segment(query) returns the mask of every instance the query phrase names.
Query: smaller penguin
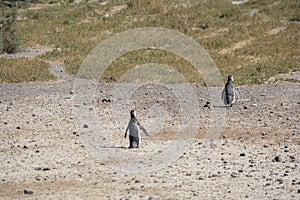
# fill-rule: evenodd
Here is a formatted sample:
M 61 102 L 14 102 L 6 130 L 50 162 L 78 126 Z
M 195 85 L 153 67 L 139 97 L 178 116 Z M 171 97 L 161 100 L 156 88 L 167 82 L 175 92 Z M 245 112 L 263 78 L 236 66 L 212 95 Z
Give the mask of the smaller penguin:
M 136 114 L 134 110 L 131 110 L 130 113 L 131 118 L 125 131 L 125 135 L 124 137 L 126 140 L 127 133 L 129 129 L 129 144 L 130 142 L 129 148 L 134 148 L 134 143 L 136 143 L 136 148 L 139 148 L 140 143 L 141 139 L 140 133 L 141 131 L 139 130 L 141 130 L 146 134 L 144 135 L 149 136 L 146 130 L 139 122 L 136 117 Z
M 222 93 L 222 98 L 226 107 L 233 107 L 231 106 L 235 103 L 236 99 L 239 99 L 240 97 L 240 96 L 235 87 L 234 84 L 233 76 L 232 75 L 228 75 L 227 83 L 226 84 L 224 89 Z

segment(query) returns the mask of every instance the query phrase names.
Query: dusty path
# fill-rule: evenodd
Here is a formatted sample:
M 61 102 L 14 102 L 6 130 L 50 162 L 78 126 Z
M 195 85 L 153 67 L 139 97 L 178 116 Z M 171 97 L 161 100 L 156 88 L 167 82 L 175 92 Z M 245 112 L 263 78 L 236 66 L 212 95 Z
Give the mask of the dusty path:
M 40 199 L 155 199 L 299 199 L 300 191 L 300 159 L 299 155 L 300 145 L 299 125 L 300 109 L 300 84 L 287 82 L 257 86 L 239 88 L 242 98 L 237 105 L 227 110 L 227 126 L 222 131 L 218 140 L 209 142 L 203 139 L 209 126 L 210 112 L 218 107 L 208 108 L 204 106 L 208 100 L 205 96 L 207 92 L 205 88 L 197 87 L 199 94 L 200 125 L 199 132 L 181 156 L 160 170 L 148 173 L 134 174 L 112 169 L 109 164 L 93 157 L 90 153 L 83 139 L 75 128 L 72 112 L 73 80 L 43 83 L 9 84 L 0 84 L 0 147 L 0 199 L 21 199 L 25 198 Z M 108 131 L 116 134 L 105 139 L 109 142 L 112 138 L 121 148 L 117 151 L 126 152 L 131 156 L 166 145 L 170 139 L 167 133 L 162 135 L 162 141 L 156 137 L 144 138 L 142 148 L 130 151 L 126 148 L 129 142 L 122 137 L 126 123 L 116 127 L 110 127 L 111 119 L 108 115 L 112 104 L 109 84 L 99 88 L 94 104 L 96 110 L 90 109 L 100 118 L 106 119 L 100 122 Z M 146 117 L 141 119 L 146 129 L 149 124 Z M 147 113 L 140 104 L 140 113 Z M 167 121 L 171 128 L 172 120 Z

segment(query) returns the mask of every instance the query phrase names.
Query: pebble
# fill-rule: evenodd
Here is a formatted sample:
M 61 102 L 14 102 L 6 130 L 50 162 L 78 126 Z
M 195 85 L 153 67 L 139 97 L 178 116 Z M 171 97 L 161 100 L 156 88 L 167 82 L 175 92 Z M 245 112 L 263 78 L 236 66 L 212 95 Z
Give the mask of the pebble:
M 211 108 L 213 106 L 209 103 L 211 102 L 206 102 L 206 105 L 205 103 L 204 107 Z
M 282 160 L 280 156 L 275 156 L 274 161 L 279 162 L 283 161 Z
M 33 194 L 33 191 L 28 189 L 24 189 L 24 194 Z
M 103 104 L 105 102 L 111 102 L 111 100 L 109 99 L 102 99 Z
M 83 125 L 84 128 L 88 128 L 89 126 L 86 124 Z
M 270 186 L 272 184 L 269 182 L 267 182 L 263 185 L 266 186 Z
M 245 153 L 240 153 L 240 156 L 245 156 Z
M 238 176 L 234 171 L 231 175 L 232 178 L 237 178 Z

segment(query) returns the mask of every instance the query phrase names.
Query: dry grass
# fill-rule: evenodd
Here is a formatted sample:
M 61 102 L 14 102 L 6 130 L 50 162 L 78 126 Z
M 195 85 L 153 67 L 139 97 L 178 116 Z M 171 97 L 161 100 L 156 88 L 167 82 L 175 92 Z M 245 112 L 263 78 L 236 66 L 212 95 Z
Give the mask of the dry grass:
M 35 58 L 31 59 L 27 58 L 11 59 L 6 59 L 2 58 L 1 60 L 0 58 L 0 82 L 20 82 L 41 81 L 45 81 L 54 80 L 53 76 L 49 74 L 49 70 L 50 66 L 49 64 L 45 62 Z
M 36 9 L 32 9 L 33 5 L 25 5 L 20 8 L 18 26 L 22 34 L 24 48 L 39 45 L 50 46 L 61 51 L 54 51 L 42 57 L 43 60 L 58 61 L 64 63 L 69 73 L 75 75 L 84 59 L 93 48 L 102 41 L 113 35 L 129 29 L 141 27 L 161 27 L 174 29 L 183 33 L 197 41 L 207 50 L 216 63 L 224 77 L 228 74 L 235 74 L 237 84 L 261 84 L 274 75 L 300 69 L 299 31 L 300 9 L 300 2 L 296 0 L 277 1 L 273 0 L 260 1 L 252 0 L 241 6 L 232 5 L 230 1 L 216 1 L 212 0 L 206 1 L 178 0 L 171 1 L 163 0 L 129 0 L 125 2 L 120 0 L 109 1 L 105 4 L 95 1 L 76 3 L 61 1 L 50 2 L 40 0 L 43 4 Z M 164 52 L 153 50 L 132 52 L 116 60 L 105 74 L 104 81 L 115 81 L 127 70 L 136 65 L 151 61 L 167 64 L 174 67 L 186 76 L 190 82 L 201 82 L 201 78 L 194 74 L 189 64 L 178 56 Z M 281 31 L 270 34 L 271 30 L 284 27 Z M 242 41 L 248 41 L 243 46 L 238 46 Z M 295 21 L 299 23 L 290 23 Z

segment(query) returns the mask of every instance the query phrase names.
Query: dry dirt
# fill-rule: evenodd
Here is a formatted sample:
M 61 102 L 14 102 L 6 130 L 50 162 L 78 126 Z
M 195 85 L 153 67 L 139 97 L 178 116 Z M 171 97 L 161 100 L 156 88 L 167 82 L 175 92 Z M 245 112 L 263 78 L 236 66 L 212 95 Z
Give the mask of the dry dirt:
M 158 199 L 299 199 L 300 191 L 300 159 L 299 155 L 300 145 L 299 126 L 300 106 L 300 83 L 281 82 L 256 86 L 242 86 L 238 88 L 241 98 L 232 108 L 226 109 L 221 105 L 205 106 L 209 100 L 206 88 L 196 86 L 198 95 L 200 123 L 197 134 L 178 158 L 173 160 L 163 168 L 152 171 L 135 174 L 125 170 L 121 171 L 111 167 L 110 163 L 93 156 L 83 138 L 75 127 L 72 111 L 73 84 L 74 80 L 69 77 L 61 76 L 56 82 L 38 83 L 0 84 L 0 90 L 0 145 L 0 199 Z M 124 139 L 124 131 L 127 124 L 113 125 L 113 119 L 109 113 L 116 100 L 111 95 L 111 84 L 106 84 L 99 87 L 90 110 L 103 120 L 100 123 L 101 128 L 108 130 L 108 136 L 102 139 L 109 143 L 113 139 L 118 148 L 114 149 L 106 148 L 107 156 L 117 151 L 127 154 L 129 160 L 136 155 L 147 155 L 148 151 L 157 151 L 164 148 L 173 138 L 172 134 L 168 134 L 168 129 L 162 132 L 143 139 L 141 149 L 127 150 L 128 141 Z M 217 140 L 204 140 L 211 121 L 210 112 L 216 109 L 220 109 L 226 113 L 226 124 Z M 147 97 L 140 91 L 140 101 L 135 102 L 138 115 L 145 128 L 149 130 L 155 130 L 154 126 L 150 128 L 149 119 L 155 115 L 147 111 Z M 165 97 L 165 101 L 157 101 L 158 104 L 165 104 L 173 115 L 166 119 L 166 127 L 177 127 L 177 110 L 172 105 L 172 101 Z M 156 99 L 154 95 L 148 99 Z

